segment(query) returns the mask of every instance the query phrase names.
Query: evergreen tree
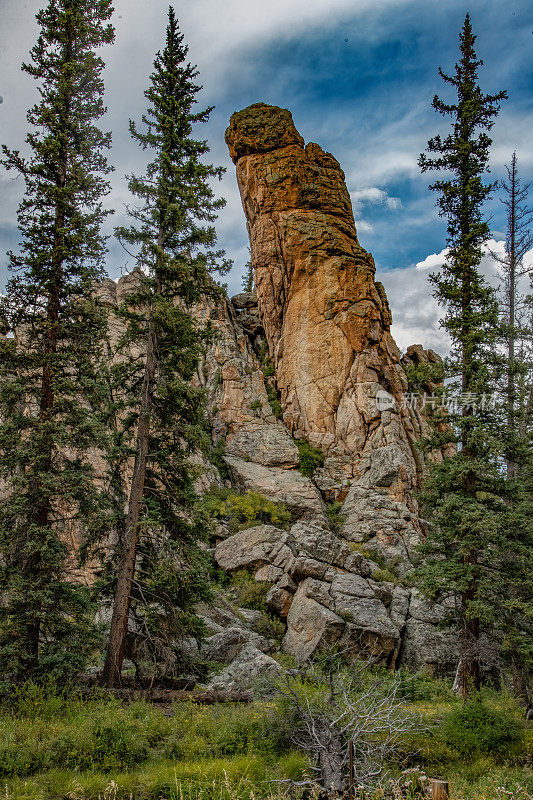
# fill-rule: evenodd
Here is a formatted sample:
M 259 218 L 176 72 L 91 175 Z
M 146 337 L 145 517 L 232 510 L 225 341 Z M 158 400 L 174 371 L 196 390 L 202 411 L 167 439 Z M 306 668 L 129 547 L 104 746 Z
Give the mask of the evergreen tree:
M 489 226 L 483 214 L 483 205 L 494 185 L 483 180 L 488 168 L 491 139 L 488 135 L 506 93 L 484 94 L 478 83 L 478 70 L 482 63 L 476 56 L 470 18 L 467 13 L 460 36 L 461 58 L 450 76 L 439 68 L 439 74 L 456 92 L 456 101 L 448 104 L 435 95 L 432 105 L 437 112 L 452 119 L 452 130 L 444 139 L 438 134 L 427 143 L 430 156 L 422 154 L 419 161 L 422 171 L 443 171 L 447 174 L 429 187 L 439 193 L 438 204 L 440 215 L 447 218 L 449 252 L 441 272 L 431 276 L 436 298 L 446 311 L 442 324 L 452 339 L 452 354 L 447 364 L 450 381 L 446 390 L 454 391 L 460 402 L 460 413 L 450 414 L 448 427 L 438 436 L 456 440 L 457 454 L 433 468 L 426 484 L 423 500 L 431 510 L 432 529 L 422 548 L 427 562 L 417 573 L 421 588 L 433 597 L 451 596 L 459 599 L 455 618 L 460 627 L 461 655 L 458 676 L 463 698 L 480 687 L 481 633 L 495 623 L 494 597 L 497 590 L 497 554 L 505 545 L 501 522 L 505 489 L 498 469 L 497 420 L 488 398 L 494 387 L 494 354 L 497 343 L 498 313 L 496 297 L 479 272 L 483 245 L 489 237 Z
M 150 105 L 142 119 L 144 131 L 130 121 L 130 132 L 143 148 L 155 154 L 143 177 L 130 177 L 129 189 L 140 201 L 139 207 L 128 209 L 134 224 L 117 230 L 120 241 L 136 248 L 138 288 L 125 301 L 120 314 L 128 327 L 122 341 L 123 352 L 134 346 L 143 357 L 129 358 L 118 368 L 125 410 L 130 411 L 122 438 L 124 455 L 129 451 L 134 458 L 133 476 L 125 489 L 127 511 L 121 531 L 112 619 L 103 680 L 109 687 L 119 683 L 130 619 L 137 639 L 156 656 L 172 650 L 172 640 L 195 621 L 189 607 L 196 598 L 205 597 L 208 589 L 202 574 L 205 558 L 195 543 L 199 532 L 195 514 L 191 472 L 186 460 L 191 450 L 207 439 L 201 392 L 191 384 L 207 334 L 191 317 L 189 307 L 216 288 L 209 271 L 219 268 L 221 253 L 212 250 L 217 238 L 211 224 L 224 201 L 215 199 L 208 180 L 222 175 L 223 170 L 201 162 L 208 149 L 207 142 L 192 139 L 193 124 L 206 121 L 212 109 L 192 111 L 201 87 L 195 84 L 197 69 L 186 62 L 187 52 L 173 9 L 169 9 L 165 49 L 156 56 L 150 86 L 145 93 Z
M 242 282 L 242 286 L 243 292 L 248 292 L 250 293 L 254 291 L 254 270 L 253 265 L 250 253 L 250 257 L 245 266 L 245 272 L 243 276 Z
M 103 114 L 102 60 L 95 54 L 99 47 L 113 41 L 111 0 L 52 0 L 37 15 L 41 33 L 23 70 L 39 82 L 40 100 L 27 114 L 32 129 L 26 140 L 30 154 L 28 158 L 4 146 L 3 166 L 24 176 L 26 190 L 17 215 L 22 239 L 18 254 L 10 253 L 11 276 L 2 313 L 14 336 L 1 342 L 0 431 L 2 502 L 0 509 L 0 581 L 6 602 L 0 606 L 0 672 L 27 678 L 70 674 L 82 667 L 86 651 L 93 643 L 92 611 L 87 590 L 71 579 L 72 555 L 66 548 L 78 531 L 97 531 L 105 524 L 104 505 L 87 458 L 88 451 L 102 438 L 98 415 L 100 385 L 93 365 L 98 361 L 104 322 L 90 295 L 93 282 L 101 278 L 106 247 L 99 228 L 106 215 L 101 202 L 109 187 L 104 176 L 110 171 L 104 153 L 111 140 L 95 124 Z

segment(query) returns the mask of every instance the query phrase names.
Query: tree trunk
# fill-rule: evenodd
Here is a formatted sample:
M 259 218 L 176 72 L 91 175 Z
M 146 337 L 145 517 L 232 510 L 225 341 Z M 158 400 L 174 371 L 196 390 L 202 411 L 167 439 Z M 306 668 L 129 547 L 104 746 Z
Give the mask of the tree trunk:
M 527 706 L 529 702 L 528 686 L 525 672 L 514 652 L 511 656 L 511 665 L 512 679 L 513 693 L 516 698 L 521 701 Z
M 516 191 L 517 187 L 516 180 L 516 153 L 513 152 L 511 168 L 510 186 L 509 229 L 508 294 L 509 307 L 508 316 L 509 335 L 508 346 L 507 382 L 507 421 L 509 434 L 512 436 L 515 425 L 516 382 L 515 369 L 515 346 L 516 334 L 515 330 L 516 282 L 516 247 L 515 243 L 516 235 Z M 517 471 L 517 465 L 515 460 L 508 456 L 506 460 L 507 477 L 512 478 L 516 477 Z
M 139 537 L 139 524 L 145 485 L 155 373 L 154 333 L 150 320 L 146 346 L 146 354 L 140 411 L 138 424 L 135 463 L 129 497 L 128 511 L 117 575 L 117 582 L 108 644 L 102 678 L 102 682 L 110 689 L 120 684 L 128 626 L 131 598 L 131 592 L 135 569 Z
M 319 751 L 319 764 L 321 771 L 323 787 L 328 791 L 332 789 L 338 792 L 342 792 L 346 787 L 346 779 L 343 769 L 343 765 L 345 754 L 345 748 L 340 736 L 328 726 L 324 726 L 321 738 L 321 747 Z
M 468 609 L 469 603 L 475 600 L 475 590 L 471 589 L 462 594 L 462 618 L 463 626 L 460 639 L 461 655 L 456 677 L 456 683 L 460 688 L 460 694 L 464 702 L 472 695 L 480 691 L 481 683 L 481 674 L 478 650 L 480 631 L 479 618 L 468 618 Z

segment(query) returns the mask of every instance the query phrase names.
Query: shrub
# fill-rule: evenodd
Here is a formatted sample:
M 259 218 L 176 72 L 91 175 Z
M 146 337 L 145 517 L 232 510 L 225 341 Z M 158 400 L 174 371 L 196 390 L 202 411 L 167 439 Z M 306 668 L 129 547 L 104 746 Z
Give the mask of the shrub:
M 372 573 L 372 579 L 378 582 L 390 582 L 396 584 L 399 582 L 398 576 L 393 573 L 390 568 L 381 568 Z
M 280 753 L 274 722 L 277 710 L 272 704 L 257 704 L 253 706 L 233 705 L 228 704 L 199 709 L 182 704 L 177 704 L 173 721 L 178 730 L 166 739 L 164 745 L 164 752 L 167 757 L 175 757 L 186 760 L 208 752 L 211 758 L 226 755 L 235 755 L 251 753 L 266 753 L 273 755 Z
M 92 754 L 92 760 L 101 770 L 105 771 L 130 768 L 147 759 L 149 752 L 149 747 L 146 740 L 139 730 L 139 726 L 130 721 L 119 718 L 113 721 L 95 722 L 92 732 L 93 743 Z
M 400 691 L 403 697 L 411 702 L 434 702 L 455 700 L 455 696 L 448 682 L 442 679 L 423 674 L 417 674 L 411 675 L 404 670 L 400 669 L 401 682 Z
M 254 522 L 265 523 L 285 527 L 291 522 L 291 514 L 284 504 L 272 502 L 259 493 L 249 491 L 244 494 L 239 494 L 227 489 L 215 489 L 209 494 L 204 496 L 201 501 L 204 509 L 212 518 L 227 518 L 231 529 L 235 532 L 245 528 Z
M 366 663 L 343 665 L 335 648 L 318 661 L 295 674 L 288 673 L 277 683 L 280 697 L 277 703 L 289 740 L 308 755 L 324 789 L 333 786 L 340 793 L 347 788 L 347 767 L 345 756 L 350 738 L 354 743 L 354 778 L 359 785 L 376 786 L 387 762 L 391 760 L 405 736 L 422 730 L 422 725 L 416 716 L 407 711 L 404 700 L 398 694 L 399 679 L 397 675 L 386 681 L 370 674 Z
M 491 709 L 487 704 L 476 698 L 468 701 L 463 705 L 454 709 L 444 718 L 441 728 L 442 740 L 463 757 L 468 757 L 484 755 L 501 756 L 513 754 L 523 749 L 525 737 L 523 725 L 514 717 L 505 711 Z
M 30 681 L 22 684 L 14 684 L 6 682 L 0 683 L 0 706 L 3 711 L 8 710 L 10 714 L 22 717 L 30 717 L 53 718 L 68 711 L 71 702 L 77 698 L 75 690 L 69 687 L 62 688 L 52 681 L 40 683 L 34 683 Z
M 317 468 L 322 467 L 325 459 L 324 455 L 320 449 L 311 445 L 306 439 L 300 439 L 295 441 L 300 454 L 300 458 L 298 468 L 302 475 L 309 477 L 312 477 Z
M 410 392 L 411 391 L 417 391 L 426 390 L 433 385 L 440 385 L 444 379 L 444 365 L 442 362 L 434 363 L 420 362 L 422 363 L 404 366 Z
M 362 558 L 369 560 L 373 560 L 374 553 L 366 547 L 363 543 L 353 542 L 349 541 L 348 544 L 352 552 L 360 554 Z
M 253 577 L 245 570 L 239 570 L 232 575 L 232 581 L 235 587 L 237 604 L 244 608 L 265 612 L 267 609 L 265 602 L 266 595 L 271 585 L 265 582 L 255 581 Z
M 345 517 L 342 513 L 343 504 L 339 501 L 335 501 L 326 505 L 326 515 L 333 531 L 337 532 L 343 524 Z
M 222 479 L 226 481 L 229 477 L 229 472 L 223 457 L 225 453 L 225 441 L 221 437 L 217 442 L 211 445 L 208 450 L 208 457 L 210 462 L 217 468 Z
M 274 367 L 270 359 L 270 358 L 267 357 L 264 362 L 263 369 L 262 367 L 263 375 L 266 377 L 270 377 L 274 376 L 275 372 Z
M 285 624 L 278 618 L 266 613 L 254 624 L 254 629 L 256 633 L 267 638 L 273 639 L 280 643 L 285 633 Z
M 267 385 L 266 388 L 267 394 L 267 398 L 271 407 L 271 409 L 277 419 L 281 419 L 283 414 L 283 410 L 277 394 L 276 389 L 272 386 Z

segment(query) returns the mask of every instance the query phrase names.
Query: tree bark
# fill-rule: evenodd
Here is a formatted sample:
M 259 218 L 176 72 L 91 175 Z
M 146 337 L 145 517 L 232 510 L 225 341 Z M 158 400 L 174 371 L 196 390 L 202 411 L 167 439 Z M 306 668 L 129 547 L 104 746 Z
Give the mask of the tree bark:
M 511 668 L 513 693 L 516 698 L 521 701 L 527 706 L 529 702 L 529 697 L 527 680 L 525 671 L 515 654 L 511 654 Z
M 464 614 L 463 621 L 463 629 L 461 637 L 461 660 L 458 670 L 458 674 L 460 685 L 461 696 L 464 703 L 471 695 L 480 691 L 481 685 L 481 674 L 479 656 L 477 652 L 477 648 L 480 632 L 479 620 L 477 618 L 469 619 Z M 469 593 L 465 593 L 463 601 L 466 606 L 473 597 L 469 597 Z
M 508 348 L 507 381 L 508 429 L 511 436 L 515 425 L 516 380 L 514 371 L 515 363 L 515 345 L 516 335 L 515 328 L 516 284 L 516 268 L 517 264 L 515 240 L 516 236 L 516 153 L 513 153 L 510 174 L 509 227 L 508 296 L 509 305 L 508 318 L 509 333 Z M 517 471 L 517 465 L 514 459 L 507 457 L 506 461 L 507 477 L 512 478 L 516 477 Z
M 320 740 L 321 746 L 319 750 L 319 766 L 321 770 L 322 780 L 322 784 L 325 789 L 341 792 L 346 788 L 346 781 L 343 768 L 343 763 L 345 755 L 345 748 L 341 738 L 337 733 L 328 726 L 324 726 L 321 732 Z M 318 724 L 317 728 L 321 729 Z
M 153 328 L 149 319 L 148 324 L 149 328 L 147 337 L 145 367 L 137 434 L 136 451 L 133 475 L 130 490 L 127 516 L 117 574 L 117 580 L 111 624 L 102 681 L 109 689 L 120 684 L 126 641 L 131 600 L 131 592 L 135 569 L 139 538 L 139 524 L 144 492 L 149 444 L 151 413 L 153 401 L 155 370 L 156 370 Z

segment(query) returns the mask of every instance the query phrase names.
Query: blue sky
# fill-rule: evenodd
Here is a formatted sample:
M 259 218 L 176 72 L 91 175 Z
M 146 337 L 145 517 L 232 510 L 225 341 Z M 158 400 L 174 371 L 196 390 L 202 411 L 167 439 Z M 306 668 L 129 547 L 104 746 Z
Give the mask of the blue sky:
M 199 66 L 203 104 L 216 106 L 209 123 L 198 129 L 198 135 L 209 139 L 212 160 L 228 168 L 219 190 L 228 202 L 218 222 L 219 242 L 236 264 L 227 280 L 230 293 L 238 292 L 247 255 L 247 236 L 233 168 L 224 143 L 224 132 L 232 112 L 259 100 L 289 108 L 300 134 L 337 156 L 346 174 L 361 244 L 372 252 L 389 296 L 395 320 L 394 332 L 401 347 L 416 340 L 445 350 L 446 341 L 438 327 L 438 309 L 430 296 L 425 265 L 437 266 L 445 243 L 445 223 L 437 216 L 427 174 L 421 175 L 416 162 L 430 135 L 446 131 L 448 123 L 430 108 L 433 94 L 448 95 L 436 67 L 451 71 L 458 54 L 458 34 L 467 9 L 471 14 L 479 55 L 486 62 L 481 69 L 481 87 L 489 93 L 505 87 L 510 94 L 493 129 L 492 175 L 499 179 L 515 148 L 524 180 L 533 180 L 533 115 L 532 94 L 533 4 L 528 0 L 475 0 L 467 4 L 453 0 L 291 0 L 273 0 L 267 5 L 256 0 L 189 0 L 174 4 L 193 60 Z M 129 201 L 123 174 L 143 170 L 144 154 L 127 136 L 127 117 L 138 118 L 144 107 L 144 95 L 155 51 L 162 45 L 168 3 L 161 0 L 115 0 L 116 45 L 105 52 L 108 114 L 104 125 L 113 132 L 113 191 L 106 203 L 117 211 L 108 229 L 122 221 L 124 203 Z M 26 130 L 25 111 L 36 95 L 32 80 L 18 69 L 38 34 L 32 18 L 44 0 L 2 0 L 0 36 L 0 142 L 21 148 Z M 15 212 L 23 185 L 0 172 L 0 283 L 6 278 L 6 250 L 17 243 Z M 496 196 L 487 206 L 495 241 L 501 240 L 505 227 L 504 211 Z M 128 268 L 126 253 L 111 239 L 108 267 L 112 278 Z M 489 277 L 495 272 L 488 258 L 483 265 Z

